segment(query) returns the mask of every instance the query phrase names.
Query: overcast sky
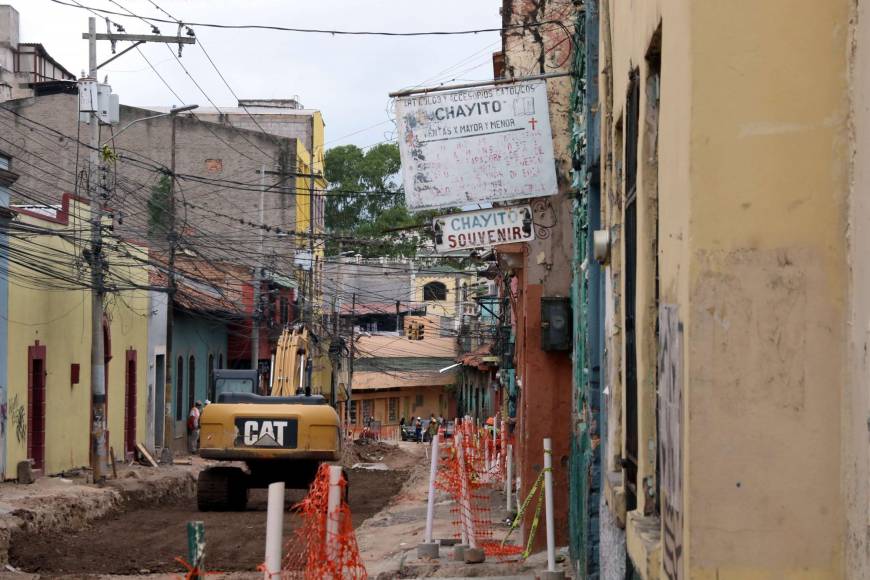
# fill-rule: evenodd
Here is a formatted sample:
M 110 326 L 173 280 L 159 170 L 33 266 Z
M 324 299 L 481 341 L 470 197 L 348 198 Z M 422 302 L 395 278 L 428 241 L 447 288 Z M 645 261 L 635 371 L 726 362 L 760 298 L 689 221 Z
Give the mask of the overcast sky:
M 297 98 L 308 108 L 321 109 L 325 119 L 327 147 L 349 143 L 366 147 L 393 137 L 388 92 L 404 87 L 492 79 L 491 53 L 499 48 L 499 33 L 398 38 L 320 35 L 256 30 L 223 30 L 195 26 L 195 33 L 239 98 Z M 264 24 L 324 29 L 409 31 L 499 28 L 501 0 L 155 0 L 156 4 L 182 20 L 228 24 Z M 13 5 L 21 14 L 21 42 L 41 42 L 55 59 L 77 76 L 87 67 L 87 41 L 80 37 L 87 29 L 88 11 L 41 0 L 0 0 Z M 123 104 L 143 106 L 180 104 L 134 49 L 100 71 L 101 82 L 105 74 Z M 142 51 L 186 104 L 209 105 L 208 99 L 198 90 L 164 45 L 142 45 Z M 211 100 L 219 106 L 235 106 L 235 100 L 199 47 L 186 45 L 181 60 Z M 120 12 L 119 4 L 138 14 L 164 18 L 148 0 L 77 0 L 82 4 Z M 141 20 L 111 16 L 130 33 L 150 33 L 150 28 Z M 99 42 L 98 61 L 111 57 L 109 42 Z M 176 34 L 176 25 L 159 24 L 162 34 Z M 98 32 L 105 32 L 105 21 L 97 21 Z

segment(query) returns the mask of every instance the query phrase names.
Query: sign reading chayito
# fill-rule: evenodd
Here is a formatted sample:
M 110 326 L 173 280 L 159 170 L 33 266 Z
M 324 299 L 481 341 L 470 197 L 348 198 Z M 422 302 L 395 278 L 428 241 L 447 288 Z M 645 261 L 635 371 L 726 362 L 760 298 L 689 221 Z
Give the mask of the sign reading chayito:
M 517 242 L 526 242 L 535 239 L 531 208 L 527 204 L 518 206 L 500 207 L 439 216 L 433 219 L 433 229 L 435 233 L 436 251 L 443 253 L 453 253 L 480 248 L 486 248 L 502 244 Z
M 401 97 L 395 102 L 406 205 L 412 210 L 443 208 L 554 195 L 558 192 L 549 119 L 546 82 L 532 81 Z

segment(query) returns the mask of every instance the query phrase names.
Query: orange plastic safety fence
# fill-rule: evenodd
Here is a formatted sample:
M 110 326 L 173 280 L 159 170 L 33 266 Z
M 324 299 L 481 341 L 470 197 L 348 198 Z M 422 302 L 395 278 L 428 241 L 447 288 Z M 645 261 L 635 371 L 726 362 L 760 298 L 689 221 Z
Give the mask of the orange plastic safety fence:
M 324 464 L 320 468 L 306 498 L 294 506 L 294 510 L 301 515 L 302 525 L 296 529 L 285 545 L 280 577 L 284 579 L 317 580 L 328 578 L 332 580 L 363 580 L 368 578 L 366 570 L 362 562 L 353 529 L 350 509 L 344 500 L 347 483 L 342 476 L 341 483 L 342 490 L 337 537 L 327 531 L 329 480 L 329 466 Z
M 495 459 L 498 455 L 496 450 L 490 447 L 489 464 L 487 464 L 486 446 L 493 444 L 491 440 L 473 431 L 466 422 L 460 428 L 463 458 L 461 463 L 455 437 L 453 445 L 446 447 L 443 453 L 436 486 L 451 495 L 454 501 L 452 510 L 455 537 L 467 540 L 472 536 L 476 545 L 484 550 L 487 555 L 501 560 L 518 559 L 523 551 L 522 546 L 504 545 L 495 538 L 498 523 L 494 521 L 491 507 L 492 493 L 503 481 L 499 464 Z M 462 497 L 465 489 L 466 496 Z

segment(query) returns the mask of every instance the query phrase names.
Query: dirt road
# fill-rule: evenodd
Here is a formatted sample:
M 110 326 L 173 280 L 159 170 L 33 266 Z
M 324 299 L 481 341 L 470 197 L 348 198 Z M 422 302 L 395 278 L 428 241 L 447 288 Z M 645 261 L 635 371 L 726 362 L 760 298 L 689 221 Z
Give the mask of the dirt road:
M 185 499 L 153 507 L 139 507 L 99 520 L 87 528 L 74 533 L 22 534 L 14 538 L 10 555 L 13 565 L 24 571 L 46 574 L 140 574 L 152 572 L 179 572 L 183 569 L 174 560 L 176 556 L 186 556 L 186 525 L 188 521 L 200 520 L 205 522 L 207 549 L 207 569 L 218 571 L 252 571 L 262 562 L 265 540 L 266 490 L 253 490 L 247 512 L 202 513 L 197 510 L 195 499 Z M 400 489 L 407 477 L 407 470 L 371 471 L 349 469 L 350 489 L 350 503 L 355 528 L 386 505 Z M 299 524 L 299 517 L 290 511 L 285 514 L 285 538 Z M 302 492 L 287 491 L 286 504 L 288 508 L 302 497 Z

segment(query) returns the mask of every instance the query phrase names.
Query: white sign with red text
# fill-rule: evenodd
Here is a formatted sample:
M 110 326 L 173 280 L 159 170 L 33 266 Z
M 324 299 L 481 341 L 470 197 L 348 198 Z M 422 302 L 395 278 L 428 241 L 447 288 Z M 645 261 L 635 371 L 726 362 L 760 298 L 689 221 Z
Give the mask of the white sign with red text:
M 451 253 L 480 248 L 486 248 L 502 244 L 535 240 L 531 207 L 527 205 L 499 207 L 440 216 L 433 219 L 433 227 L 436 239 L 436 251 L 443 253 Z

